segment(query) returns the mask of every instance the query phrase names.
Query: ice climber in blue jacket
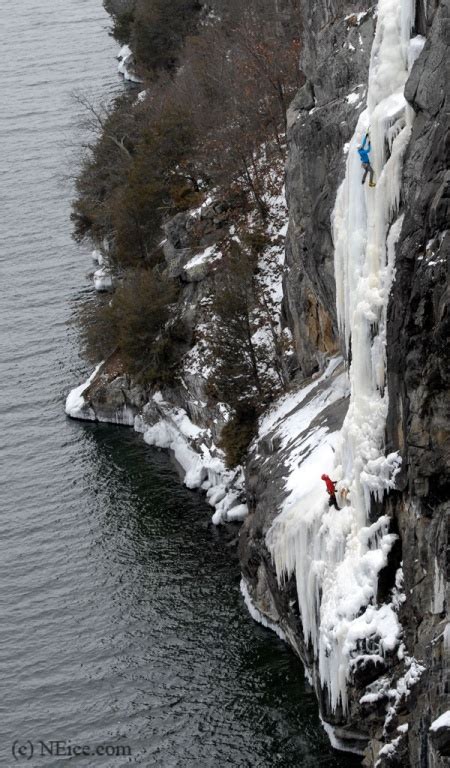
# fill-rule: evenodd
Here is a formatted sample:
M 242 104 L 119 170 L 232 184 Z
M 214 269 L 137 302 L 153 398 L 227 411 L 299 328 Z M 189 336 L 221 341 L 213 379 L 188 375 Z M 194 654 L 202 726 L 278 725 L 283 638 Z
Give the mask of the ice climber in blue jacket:
M 362 145 L 358 148 L 358 152 L 362 163 L 362 167 L 364 168 L 364 172 L 362 180 L 362 184 L 364 184 L 366 180 L 368 173 L 369 175 L 369 186 L 374 188 L 375 184 L 373 179 L 374 175 L 374 172 L 370 162 L 369 154 L 371 150 L 371 145 L 369 135 L 370 134 L 366 133 Z

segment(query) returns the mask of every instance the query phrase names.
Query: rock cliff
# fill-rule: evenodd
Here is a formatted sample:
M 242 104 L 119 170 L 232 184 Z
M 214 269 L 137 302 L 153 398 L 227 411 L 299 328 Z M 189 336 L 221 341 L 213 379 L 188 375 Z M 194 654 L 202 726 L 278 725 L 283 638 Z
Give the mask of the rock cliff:
M 446 572 L 448 493 L 448 370 L 445 363 L 445 340 L 448 335 L 447 284 L 449 246 L 448 89 L 444 63 L 448 58 L 449 3 L 417 5 L 412 34 L 428 39 L 407 80 L 405 95 L 416 114 L 403 168 L 400 205 L 405 217 L 396 250 L 396 273 L 388 308 L 387 335 L 387 379 L 390 396 L 386 435 L 386 451 L 398 451 L 403 459 L 395 490 L 381 502 L 372 501 L 370 521 L 387 513 L 398 539 L 378 580 L 378 601 L 392 585 L 396 569 L 403 563 L 404 595 L 399 617 L 408 654 L 420 663 L 420 669 L 406 668 L 401 659 L 373 656 L 369 664 L 354 667 L 349 683 L 348 711 L 330 706 L 311 644 L 305 641 L 294 576 L 280 585 L 267 544 L 267 534 L 287 491 L 283 478 L 288 472 L 285 451 L 277 451 L 276 434 L 256 445 L 247 467 L 247 486 L 252 513 L 241 530 L 240 555 L 248 590 L 255 605 L 268 619 L 279 623 L 310 674 L 324 720 L 332 725 L 337 746 L 366 752 L 366 765 L 439 766 L 446 764 L 450 749 L 442 731 L 438 740 L 429 730 L 432 721 L 449 706 L 445 681 L 448 662 L 448 629 L 446 634 Z M 306 377 L 323 366 L 323 362 L 339 345 L 335 308 L 334 251 L 331 220 L 338 186 L 343 177 L 345 149 L 365 102 L 368 68 L 377 9 L 366 4 L 321 2 L 302 9 L 307 20 L 301 64 L 307 81 L 295 98 L 289 112 L 287 191 L 290 218 L 287 242 L 288 273 L 285 279 L 284 307 L 293 331 L 299 368 Z M 331 407 L 332 418 L 341 421 L 345 413 L 345 400 Z M 387 681 L 399 694 L 392 700 L 386 691 Z
M 407 644 L 414 656 L 423 660 L 425 669 L 410 705 L 409 759 L 411 765 L 434 766 L 447 764 L 450 754 L 448 734 L 446 746 L 428 731 L 432 721 L 448 707 L 448 689 L 445 682 L 448 671 L 449 652 L 446 616 L 449 441 L 448 436 L 448 400 L 449 382 L 446 349 L 449 332 L 448 303 L 448 264 L 450 253 L 449 219 L 450 209 L 449 135 L 449 85 L 445 64 L 449 59 L 450 5 L 447 1 L 435 8 L 429 4 L 428 15 L 419 20 L 419 32 L 427 36 L 427 41 L 407 83 L 405 95 L 417 114 L 404 167 L 403 188 L 405 217 L 396 257 L 397 270 L 389 305 L 387 346 L 390 405 L 387 427 L 387 439 L 391 448 L 400 450 L 403 458 L 402 470 L 397 480 L 397 491 L 390 503 L 390 512 L 398 527 L 403 554 L 406 599 L 402 618 Z
M 294 337 L 299 366 L 303 375 L 308 376 L 322 366 L 324 358 L 338 348 L 334 275 L 334 251 L 331 227 L 331 215 L 344 169 L 343 147 L 351 138 L 359 115 L 365 105 L 369 60 L 374 31 L 374 5 L 369 3 L 321 2 L 300 4 L 305 26 L 300 65 L 307 80 L 293 101 L 288 112 L 288 159 L 286 173 L 286 192 L 289 210 L 289 226 L 286 247 L 286 257 L 289 268 L 285 280 L 285 308 Z

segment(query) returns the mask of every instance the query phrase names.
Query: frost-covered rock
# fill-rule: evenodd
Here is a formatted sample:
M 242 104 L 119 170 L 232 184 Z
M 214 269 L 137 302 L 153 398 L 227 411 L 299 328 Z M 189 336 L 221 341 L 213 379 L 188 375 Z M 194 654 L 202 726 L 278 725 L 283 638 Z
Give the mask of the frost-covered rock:
M 244 480 L 242 468 L 227 469 L 223 453 L 214 442 L 220 432 L 217 427 L 221 408 L 213 416 L 201 400 L 202 390 L 195 377 L 191 378 L 191 390 L 185 388 L 183 396 L 173 390 L 168 390 L 166 400 L 160 391 L 150 395 L 142 387 L 135 385 L 125 371 L 117 354 L 113 354 L 107 361 L 98 365 L 89 378 L 68 394 L 65 408 L 67 415 L 75 419 L 113 423 L 132 427 L 141 434 L 147 444 L 170 452 L 182 474 L 183 481 L 187 487 L 205 492 L 207 501 L 215 510 L 211 520 L 215 524 L 242 522 L 248 513 L 245 501 Z M 196 422 L 187 412 L 186 407 L 191 407 L 196 417 Z
M 430 726 L 429 731 L 436 732 L 442 729 L 450 730 L 450 710 L 448 710 L 434 720 Z
M 111 273 L 106 267 L 102 266 L 97 270 L 94 273 L 93 277 L 94 287 L 97 292 L 107 292 L 113 290 L 113 278 Z
M 72 418 L 90 420 L 95 420 L 95 413 L 88 403 L 84 396 L 92 382 L 101 368 L 103 363 L 100 363 L 94 370 L 88 379 L 70 391 L 66 398 L 65 407 L 66 414 Z
M 71 391 L 66 398 L 65 410 L 67 415 L 75 419 L 104 422 L 129 426 L 133 426 L 137 414 L 145 402 L 143 392 L 135 386 L 124 372 L 123 367 L 117 355 L 113 354 L 108 360 L 98 365 L 86 381 Z
M 118 72 L 123 76 L 124 80 L 134 83 L 143 83 L 142 79 L 137 76 L 135 72 L 135 61 L 133 53 L 128 45 L 123 45 L 118 53 L 117 58 L 119 62 L 118 67 Z
M 450 758 L 450 710 L 447 710 L 432 722 L 429 730 L 433 756 L 435 764 L 439 758 Z
M 92 260 L 101 267 L 104 265 L 104 257 L 101 251 L 97 249 L 95 249 L 94 251 L 93 249 L 91 256 L 92 256 Z
M 135 422 L 135 429 L 143 434 L 145 442 L 153 446 L 169 450 L 174 457 L 183 474 L 183 481 L 188 488 L 205 490 L 208 503 L 216 509 L 211 521 L 216 525 L 225 522 L 231 522 L 243 520 L 247 513 L 247 506 L 243 503 L 244 499 L 243 477 L 241 468 L 231 471 L 226 468 L 223 452 L 215 446 L 209 429 L 200 427 L 191 420 L 186 411 L 165 401 L 161 393 L 157 391 L 145 406 Z

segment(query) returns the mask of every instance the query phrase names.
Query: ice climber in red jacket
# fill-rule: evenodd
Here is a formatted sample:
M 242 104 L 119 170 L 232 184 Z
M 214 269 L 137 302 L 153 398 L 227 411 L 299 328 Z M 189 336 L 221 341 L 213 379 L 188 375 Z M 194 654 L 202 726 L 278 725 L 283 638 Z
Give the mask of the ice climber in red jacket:
M 336 482 L 332 481 L 327 474 L 322 474 L 321 479 L 325 482 L 329 496 L 329 507 L 333 506 L 338 510 L 338 506 L 336 498 Z

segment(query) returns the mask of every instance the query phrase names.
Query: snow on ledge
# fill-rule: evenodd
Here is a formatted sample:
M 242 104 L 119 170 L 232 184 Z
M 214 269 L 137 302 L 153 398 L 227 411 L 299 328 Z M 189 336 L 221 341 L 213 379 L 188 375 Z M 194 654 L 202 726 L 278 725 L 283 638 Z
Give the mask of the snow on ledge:
M 95 420 L 95 413 L 91 408 L 87 408 L 87 404 L 83 396 L 84 391 L 87 389 L 94 379 L 105 361 L 101 361 L 97 366 L 93 372 L 86 381 L 70 391 L 66 399 L 65 408 L 65 413 L 72 418 L 78 419 Z
M 66 399 L 65 411 L 68 416 L 75 419 L 119 424 L 134 427 L 135 431 L 142 433 L 144 441 L 148 444 L 159 448 L 169 450 L 184 473 L 184 484 L 191 489 L 205 490 L 207 502 L 216 509 L 211 520 L 216 525 L 228 522 L 242 522 L 248 514 L 247 505 L 243 502 L 244 494 L 244 478 L 241 466 L 233 470 L 226 469 L 224 453 L 213 444 L 210 430 L 201 428 L 193 423 L 184 409 L 172 405 L 165 401 L 160 392 L 155 393 L 150 403 L 144 407 L 142 415 L 135 415 L 135 411 L 126 404 L 114 411 L 96 412 L 84 397 L 85 392 L 94 380 L 103 365 L 102 361 L 85 382 L 70 391 Z M 146 422 L 146 411 L 150 408 L 153 416 L 160 415 L 157 420 L 150 424 Z
M 246 504 L 240 504 L 235 506 L 228 510 L 226 514 L 226 518 L 228 522 L 237 521 L 243 521 L 248 514 L 248 508 Z
M 84 394 L 99 372 L 105 362 L 103 360 L 95 369 L 86 381 L 70 391 L 66 399 L 65 408 L 65 413 L 70 417 L 77 420 L 92 421 L 115 424 L 125 426 L 133 426 L 135 419 L 135 413 L 132 407 L 125 403 L 115 409 L 103 414 L 100 409 L 97 413 L 84 396 Z
M 336 735 L 335 728 L 330 724 L 323 720 L 319 713 L 322 726 L 326 733 L 333 748 L 342 751 L 344 751 L 359 755 L 364 755 L 364 749 L 359 749 L 353 746 L 353 747 L 346 741 L 340 738 Z
M 435 719 L 428 730 L 432 732 L 435 732 L 442 728 L 450 728 L 450 710 L 448 710 L 442 714 L 436 719 Z
M 163 399 L 162 394 L 158 392 L 153 395 L 151 406 L 152 410 L 156 407 L 160 417 L 154 424 L 146 424 L 145 409 L 142 416 L 136 417 L 134 425 L 135 430 L 142 433 L 145 442 L 150 445 L 169 450 L 184 473 L 184 484 L 191 489 L 200 489 L 206 491 L 206 498 L 209 504 L 215 508 L 211 521 L 216 525 L 228 522 L 242 521 L 248 514 L 247 505 L 242 502 L 244 483 L 242 467 L 232 470 L 226 468 L 223 452 L 211 445 L 211 430 L 200 428 L 192 422 L 184 409 L 171 405 Z
M 118 71 L 124 78 L 127 81 L 135 83 L 141 83 L 144 81 L 133 73 L 130 68 L 134 63 L 133 53 L 128 45 L 123 45 L 117 56 L 119 62 L 118 67 Z
M 208 247 L 198 254 L 193 257 L 185 264 L 184 269 L 187 271 L 204 264 L 210 262 L 210 263 L 220 257 L 220 254 L 214 255 L 215 249 L 215 245 L 213 245 Z
M 113 279 L 111 274 L 105 267 L 101 267 L 95 271 L 93 277 L 94 287 L 97 292 L 107 292 L 112 290 L 113 286 Z
M 417 35 L 411 39 L 409 43 L 408 54 L 408 69 L 410 72 L 414 63 L 420 55 L 426 42 L 426 38 L 421 35 Z
M 375 763 L 376 768 L 381 764 L 380 757 L 393 757 L 397 749 L 402 737 L 398 736 L 388 743 L 383 746 L 378 753 L 378 758 Z
M 104 259 L 103 255 L 100 250 L 96 249 L 94 251 L 93 249 L 91 256 L 93 261 L 99 265 L 99 267 L 103 266 L 104 264 Z
M 240 590 L 247 608 L 251 616 L 256 622 L 273 631 L 283 641 L 287 642 L 285 634 L 279 625 L 276 624 L 265 617 L 255 606 L 250 596 L 247 585 L 243 577 L 241 578 L 240 585 Z

